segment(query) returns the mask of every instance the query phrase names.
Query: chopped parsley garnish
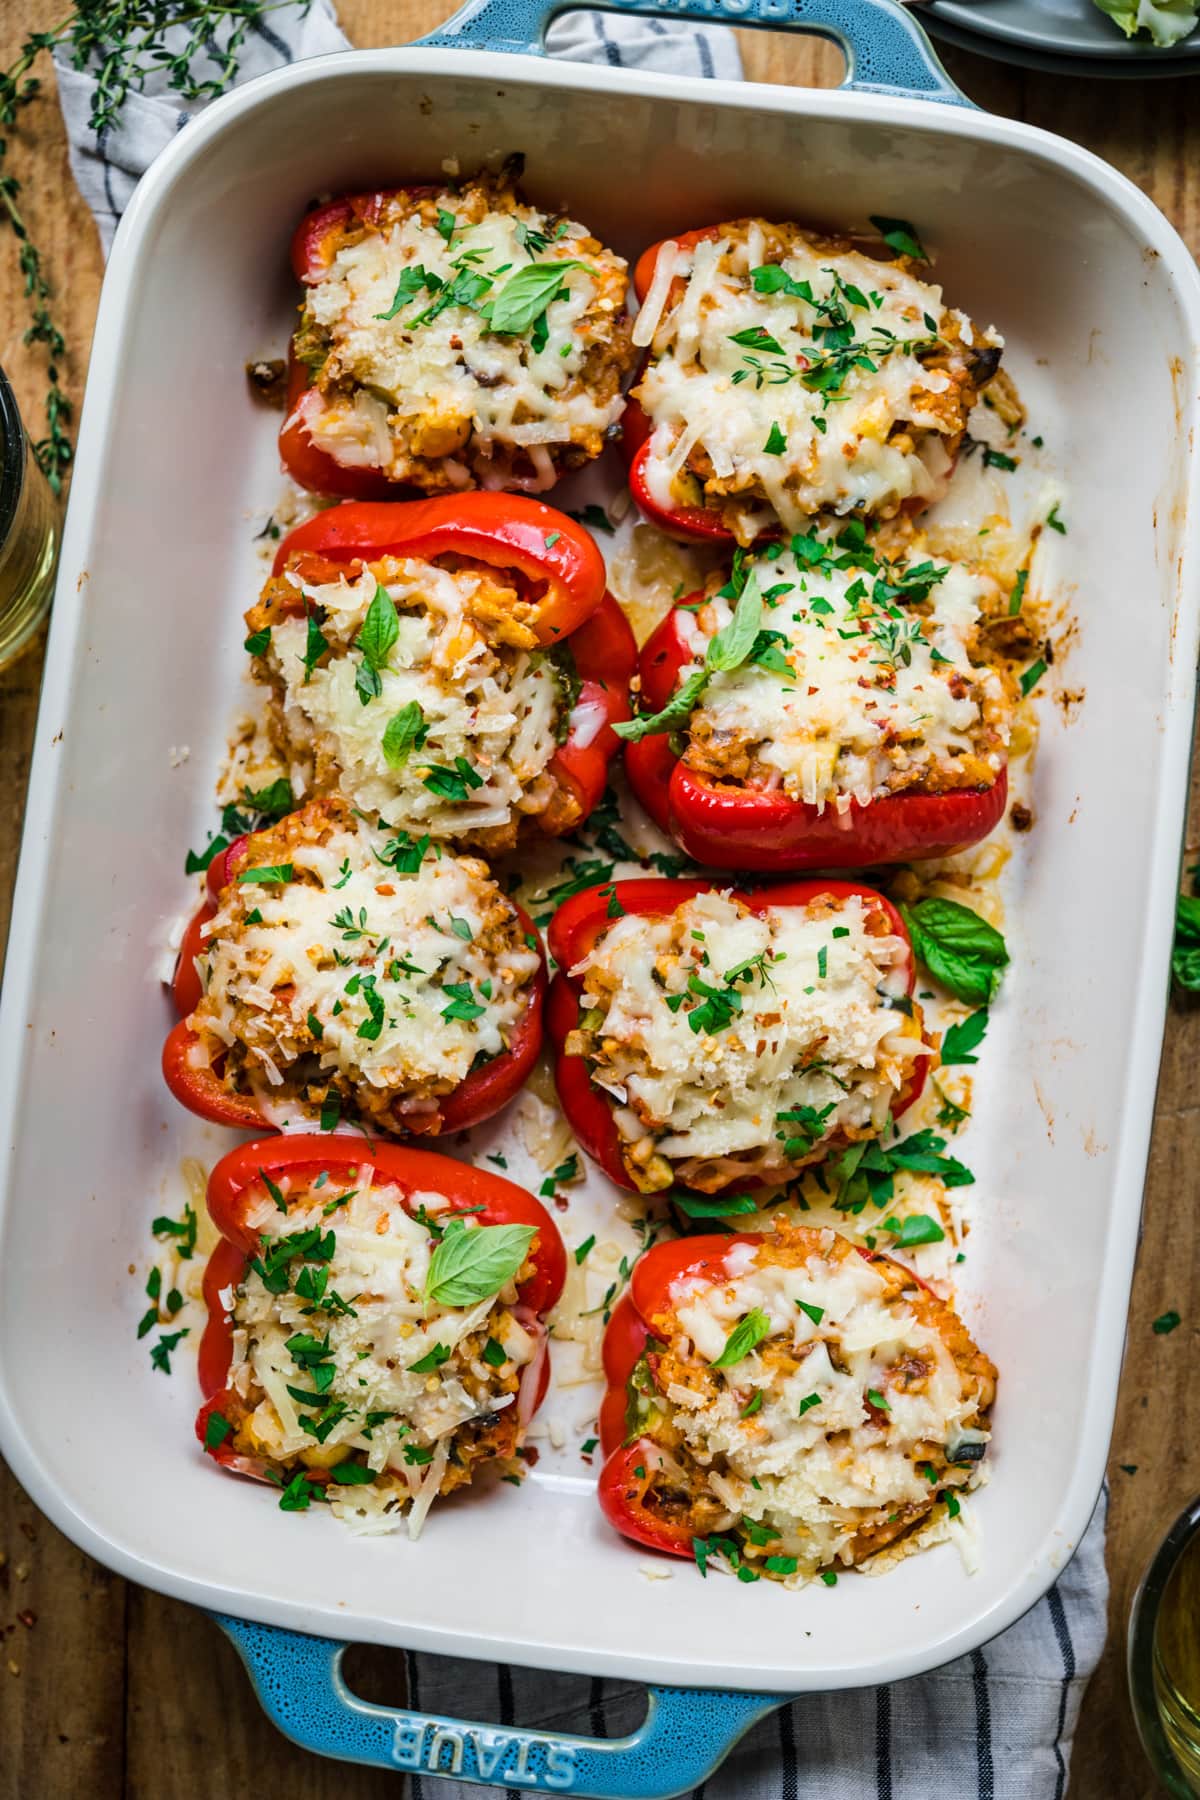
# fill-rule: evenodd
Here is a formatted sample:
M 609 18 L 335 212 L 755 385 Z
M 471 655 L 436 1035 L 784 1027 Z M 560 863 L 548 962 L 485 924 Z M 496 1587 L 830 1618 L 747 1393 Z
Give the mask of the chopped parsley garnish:
M 824 1317 L 825 1309 L 812 1303 L 801 1301 L 796 1301 L 798 1309 L 805 1313 L 814 1325 L 820 1325 Z
M 587 505 L 580 510 L 569 512 L 568 516 L 583 524 L 590 530 L 599 530 L 609 534 L 613 533 L 615 528 L 602 507 L 594 503 Z
M 1178 1311 L 1172 1309 L 1165 1312 L 1155 1319 L 1152 1325 L 1153 1332 L 1158 1335 L 1166 1335 L 1174 1331 L 1181 1322 L 1181 1316 Z
M 260 1165 L 259 1173 L 276 1208 L 281 1213 L 286 1214 L 288 1209 L 286 1201 L 279 1185 L 268 1175 Z
M 1019 465 L 1020 460 L 985 445 L 983 452 L 983 461 L 985 466 L 1009 472 L 1014 471 Z
M 490 1367 L 498 1368 L 504 1365 L 508 1360 L 508 1355 L 501 1343 L 493 1337 L 489 1337 L 482 1350 L 482 1360 Z
M 413 1364 L 409 1365 L 409 1371 L 415 1373 L 427 1373 L 435 1371 L 448 1361 L 452 1353 L 451 1347 L 437 1343 L 429 1352 Z
M 321 630 L 318 620 L 312 612 L 308 612 L 305 653 L 302 660 L 304 671 L 304 685 L 309 683 L 314 668 L 328 647 L 328 641 Z
M 157 1344 L 151 1348 L 150 1357 L 152 1366 L 158 1371 L 168 1375 L 171 1373 L 170 1356 L 181 1340 L 189 1334 L 189 1328 L 182 1328 L 171 1334 L 162 1334 Z
M 979 1059 L 972 1053 L 978 1048 L 986 1033 L 989 1017 L 987 1007 L 974 1011 L 969 1017 L 950 1026 L 944 1035 L 940 1055 L 941 1064 L 946 1067 L 975 1064 Z
M 1008 609 L 1008 616 L 1012 617 L 1020 613 L 1029 577 L 1029 570 L 1026 566 L 1018 570 L 1014 586 L 1010 594 Z
M 1045 520 L 1046 525 L 1061 535 L 1067 535 L 1067 526 L 1059 516 L 1059 504 L 1057 501 L 1052 507 Z
M 204 1447 L 209 1450 L 218 1448 L 232 1432 L 234 1428 L 231 1422 L 218 1411 L 209 1414 L 205 1424 Z
M 783 455 L 787 447 L 787 438 L 777 422 L 773 422 L 767 438 L 763 446 L 763 453 L 775 456 Z
M 539 1195 L 543 1198 L 552 1198 L 558 1185 L 575 1181 L 579 1176 L 579 1160 L 577 1155 L 573 1153 L 556 1167 L 550 1176 L 543 1181 L 539 1189 Z
M 917 261 L 926 262 L 930 260 L 913 226 L 905 220 L 870 214 L 870 222 L 879 232 L 884 243 L 897 254 L 907 256 Z
M 471 790 L 477 790 L 484 785 L 483 779 L 462 755 L 456 757 L 453 768 L 435 764 L 429 766 L 423 779 L 423 785 L 431 792 L 442 798 L 454 803 L 462 803 L 466 801 Z
M 574 1259 L 577 1265 L 582 1264 L 595 1244 L 596 1240 L 593 1233 L 574 1249 Z
M 819 1393 L 813 1392 L 802 1398 L 798 1408 L 798 1417 L 802 1417 L 810 1410 L 820 1405 L 822 1397 Z
M 290 863 L 283 864 L 242 869 L 237 872 L 236 881 L 240 884 L 271 885 L 285 885 L 293 879 L 294 865 Z
M 244 642 L 244 648 L 251 656 L 262 656 L 269 647 L 271 640 L 271 627 L 265 627 L 247 636 Z
M 1046 672 L 1048 665 L 1045 657 L 1039 657 L 1036 661 L 1024 670 L 1019 679 L 1020 690 L 1023 697 L 1027 697 L 1033 690 Z
M 190 1260 L 195 1252 L 197 1237 L 198 1222 L 195 1210 L 190 1204 L 185 1204 L 182 1220 L 175 1220 L 165 1216 L 158 1216 L 152 1221 L 151 1232 L 156 1237 L 176 1240 L 174 1246 L 176 1253 L 181 1260 Z
M 454 983 L 444 983 L 442 987 L 443 994 L 449 997 L 450 1002 L 441 1012 L 442 1020 L 470 1022 L 485 1014 L 486 1008 L 472 998 L 470 985 L 465 981 Z

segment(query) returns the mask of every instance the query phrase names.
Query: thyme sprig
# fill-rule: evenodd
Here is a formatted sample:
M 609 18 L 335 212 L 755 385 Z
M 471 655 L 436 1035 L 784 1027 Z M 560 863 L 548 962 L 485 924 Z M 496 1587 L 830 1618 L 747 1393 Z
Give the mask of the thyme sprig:
M 26 37 L 15 60 L 0 73 L 0 128 L 16 128 L 21 111 L 42 93 L 42 82 L 33 71 L 41 57 L 66 46 L 74 69 L 91 71 L 96 81 L 89 124 L 98 134 L 119 124 L 129 94 L 143 91 L 150 76 L 165 74 L 168 86 L 190 102 L 212 99 L 225 91 L 236 75 L 240 51 L 251 28 L 267 14 L 293 4 L 306 13 L 310 0 L 82 0 L 60 24 Z M 73 410 L 60 376 L 69 352 L 54 311 L 55 292 L 19 204 L 23 186 L 7 167 L 8 138 L 0 135 L 0 215 L 15 236 L 30 321 L 23 340 L 27 346 L 42 345 L 46 358 L 45 435 L 33 443 L 34 453 L 54 492 L 59 493 L 73 453 L 69 431 Z

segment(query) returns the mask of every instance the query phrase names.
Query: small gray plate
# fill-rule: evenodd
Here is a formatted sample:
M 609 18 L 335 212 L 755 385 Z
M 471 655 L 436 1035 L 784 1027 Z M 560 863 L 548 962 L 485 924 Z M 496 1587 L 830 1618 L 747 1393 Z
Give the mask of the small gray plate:
M 1160 49 L 1148 42 L 1127 39 L 1115 22 L 1089 0 L 931 0 L 914 11 L 931 35 L 960 47 L 1045 72 L 1115 78 L 1177 76 L 1200 72 L 1200 28 L 1170 49 Z

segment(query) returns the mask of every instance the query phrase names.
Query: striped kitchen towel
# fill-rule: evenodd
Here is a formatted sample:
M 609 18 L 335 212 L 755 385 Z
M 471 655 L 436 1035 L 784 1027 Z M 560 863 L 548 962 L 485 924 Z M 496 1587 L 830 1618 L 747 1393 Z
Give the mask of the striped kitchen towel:
M 1103 1496 L 1077 1553 L 1048 1594 L 1025 1618 L 992 1643 L 932 1674 L 889 1687 L 813 1696 L 797 1701 L 757 1726 L 692 1800 L 1017 1800 L 1064 1800 L 1070 1747 L 1083 1691 L 1103 1646 L 1107 1598 Z M 437 1713 L 610 1738 L 633 1730 L 643 1714 L 643 1689 L 633 1684 L 414 1655 L 407 1658 L 411 1705 Z M 95 80 L 90 71 L 73 69 L 60 52 L 57 72 L 75 178 L 97 221 L 105 251 L 140 175 L 193 112 L 170 90 L 165 73 L 128 101 L 119 128 L 99 136 L 90 125 Z M 726 28 L 579 11 L 556 21 L 547 42 L 552 53 L 572 60 L 735 79 L 742 72 L 735 38 Z M 239 54 L 239 79 L 347 45 L 327 0 L 306 7 L 281 6 L 253 26 Z M 411 1800 L 471 1800 L 489 1789 L 421 1776 L 411 1782 Z
M 150 78 L 144 91 L 127 96 L 118 127 L 98 132 L 90 124 L 97 82 L 92 68 L 76 69 L 62 47 L 55 54 L 56 76 L 68 137 L 71 168 L 78 186 L 96 220 L 105 254 L 140 175 L 196 110 L 170 88 L 168 68 Z M 553 22 L 546 46 L 557 58 L 696 76 L 739 79 L 743 70 L 735 38 L 728 28 L 596 12 L 572 12 Z M 291 62 L 350 48 L 329 0 L 312 0 L 311 5 L 278 6 L 252 24 L 238 52 L 238 83 Z M 213 42 L 211 64 L 201 59 L 194 72 L 200 81 L 218 75 L 224 37 Z M 164 47 L 178 51 L 184 38 L 182 26 L 165 33 Z
M 806 1696 L 761 1721 L 689 1800 L 1064 1800 L 1071 1743 L 1086 1683 L 1103 1648 L 1108 1587 L 1104 1557 L 1107 1494 L 1103 1494 L 1074 1558 L 1047 1594 L 1023 1619 L 989 1644 L 927 1675 L 888 1686 Z M 638 1683 L 576 1677 L 411 1654 L 407 1658 L 410 1705 L 428 1712 L 574 1734 L 615 1739 L 635 1729 L 645 1714 L 645 1689 Z M 410 1800 L 485 1800 L 486 1787 L 424 1776 L 410 1777 Z

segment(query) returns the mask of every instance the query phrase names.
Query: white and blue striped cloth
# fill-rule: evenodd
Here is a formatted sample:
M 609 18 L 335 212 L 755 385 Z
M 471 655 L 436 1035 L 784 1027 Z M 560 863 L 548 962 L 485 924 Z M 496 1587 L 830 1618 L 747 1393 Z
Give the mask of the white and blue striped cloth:
M 1069 1754 L 1082 1694 L 1104 1644 L 1107 1597 L 1103 1497 L 1078 1552 L 1044 1600 L 999 1639 L 934 1673 L 889 1687 L 807 1697 L 781 1710 L 754 1729 L 692 1800 L 1010 1800 L 1064 1800 Z M 410 1654 L 407 1658 L 411 1705 L 434 1713 L 604 1737 L 620 1736 L 634 1728 L 643 1716 L 643 1691 L 638 1685 Z M 141 173 L 188 119 L 188 110 L 162 79 L 127 100 L 121 127 L 99 138 L 89 125 L 94 80 L 60 60 L 57 71 L 73 172 L 98 224 L 105 251 Z M 736 41 L 727 28 L 577 11 L 554 23 L 547 43 L 553 54 L 572 60 L 736 80 L 742 72 Z M 292 61 L 348 47 L 327 0 L 318 0 L 306 10 L 283 6 L 252 27 L 239 61 L 240 80 Z M 495 1790 L 427 1776 L 411 1778 L 411 1800 L 473 1800 Z

